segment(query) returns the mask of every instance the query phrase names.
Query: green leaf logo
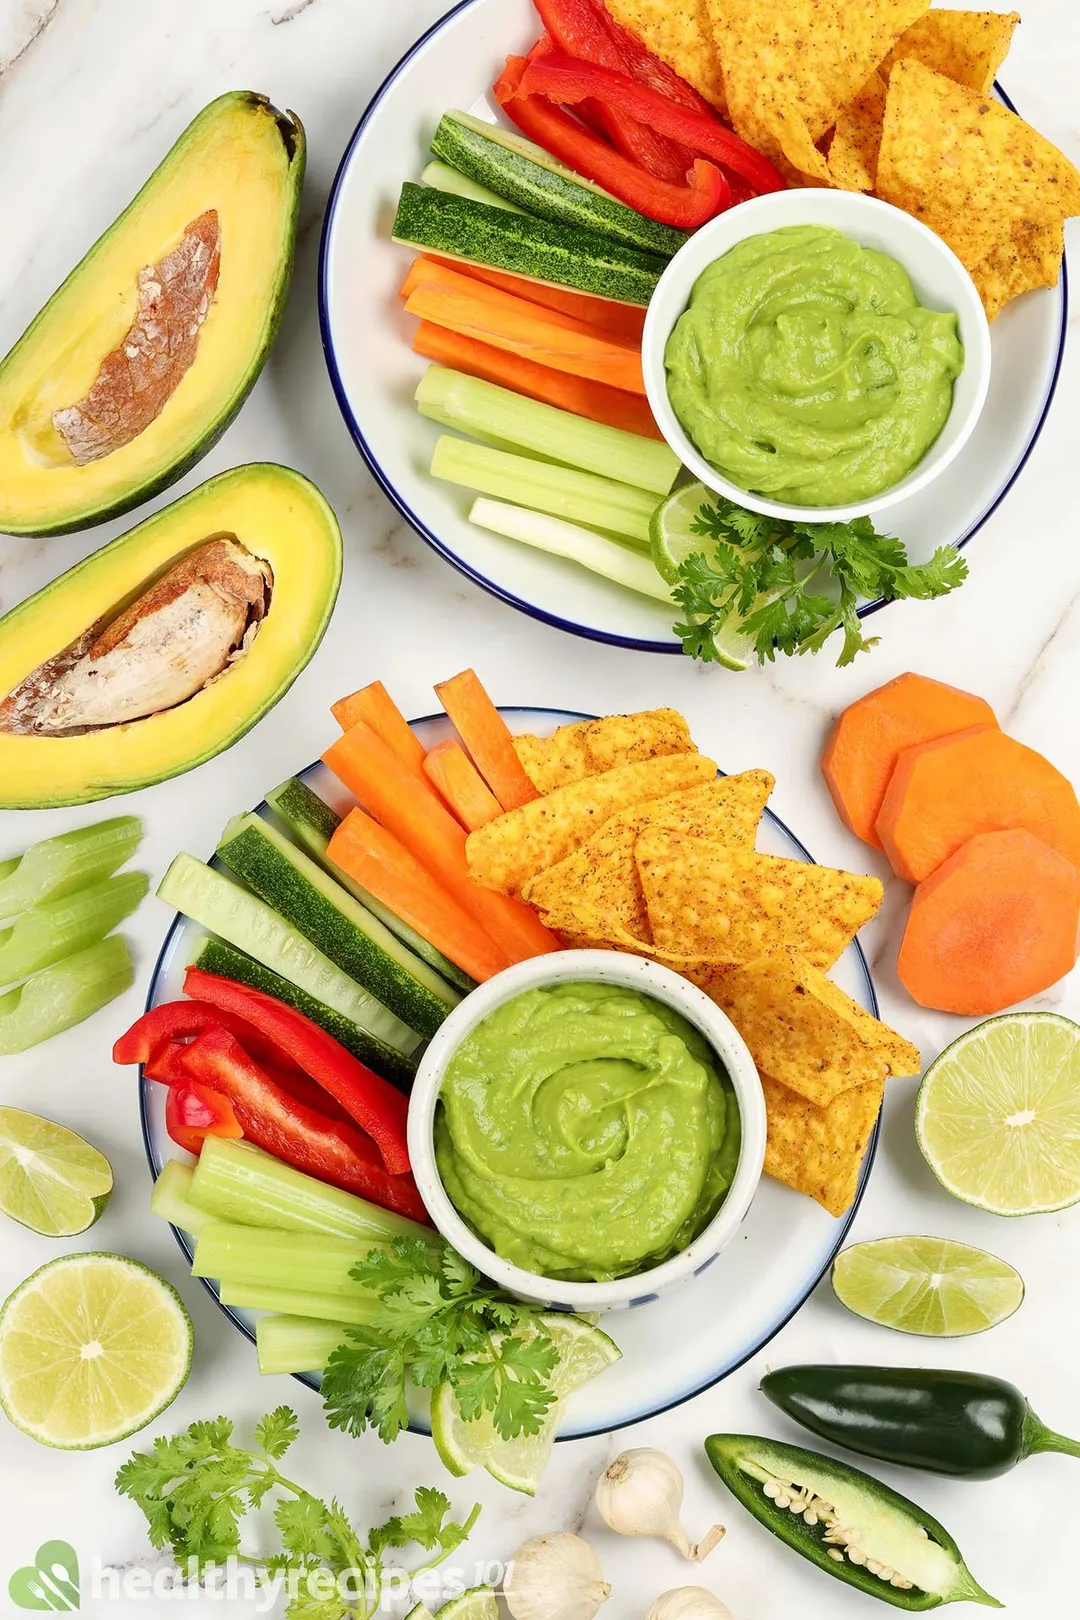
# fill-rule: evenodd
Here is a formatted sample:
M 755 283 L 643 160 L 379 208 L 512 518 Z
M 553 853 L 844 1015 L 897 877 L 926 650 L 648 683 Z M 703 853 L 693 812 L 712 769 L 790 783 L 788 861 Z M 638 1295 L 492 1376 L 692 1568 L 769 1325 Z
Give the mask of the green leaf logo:
M 19 1569 L 10 1578 L 8 1589 L 11 1600 L 19 1609 L 53 1611 L 77 1610 L 80 1604 L 79 1587 L 79 1567 L 77 1553 L 66 1541 L 54 1540 L 42 1544 L 37 1551 L 34 1564 Z

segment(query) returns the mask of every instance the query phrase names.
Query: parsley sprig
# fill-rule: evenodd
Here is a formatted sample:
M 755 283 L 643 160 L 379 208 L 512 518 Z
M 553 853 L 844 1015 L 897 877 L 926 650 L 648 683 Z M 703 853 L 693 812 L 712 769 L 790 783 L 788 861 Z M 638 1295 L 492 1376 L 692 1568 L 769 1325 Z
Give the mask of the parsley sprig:
M 467 1422 L 489 1412 L 496 1431 L 504 1439 L 536 1434 L 556 1397 L 549 1381 L 559 1355 L 541 1320 L 542 1311 L 512 1298 L 484 1281 L 472 1266 L 448 1246 L 436 1248 L 419 1238 L 397 1238 L 389 1250 L 373 1250 L 352 1269 L 351 1276 L 379 1298 L 380 1304 L 371 1325 L 347 1329 L 347 1339 L 332 1355 L 323 1373 L 322 1390 L 329 1425 L 359 1436 L 370 1424 L 386 1443 L 394 1440 L 407 1423 L 407 1382 L 432 1389 L 447 1380 L 453 1388 L 461 1415 Z
M 132 1499 L 146 1516 L 150 1541 L 156 1550 L 170 1548 L 179 1564 L 196 1567 L 200 1574 L 232 1557 L 275 1575 L 289 1576 L 288 1620 L 368 1620 L 380 1606 L 387 1551 L 415 1543 L 434 1556 L 408 1572 L 414 1576 L 439 1564 L 467 1538 L 481 1510 L 478 1503 L 463 1523 L 451 1521 L 449 1498 L 432 1487 L 417 1488 L 413 1512 L 393 1517 L 362 1538 L 337 1500 L 323 1501 L 286 1477 L 277 1466 L 300 1432 L 295 1412 L 283 1405 L 265 1416 L 256 1427 L 254 1450 L 233 1444 L 233 1424 L 225 1417 L 193 1423 L 185 1432 L 156 1440 L 151 1452 L 135 1452 L 116 1474 L 117 1492 Z M 281 1551 L 255 1557 L 241 1551 L 241 1524 L 247 1513 L 272 1499 Z M 327 1594 L 326 1583 L 348 1573 L 347 1599 Z
M 753 644 L 759 662 L 772 661 L 777 654 L 815 653 L 840 629 L 844 640 L 836 663 L 842 667 L 879 640 L 865 635 L 857 611 L 860 599 L 931 599 L 955 590 L 967 577 L 967 564 L 954 546 L 941 546 L 926 564 L 911 565 L 901 540 L 877 533 L 870 518 L 862 516 L 847 523 L 781 520 L 747 510 L 722 497 L 702 505 L 690 527 L 711 544 L 682 560 L 672 595 L 687 617 L 673 628 L 687 654 L 703 661 L 717 661 L 716 636 L 733 618 Z

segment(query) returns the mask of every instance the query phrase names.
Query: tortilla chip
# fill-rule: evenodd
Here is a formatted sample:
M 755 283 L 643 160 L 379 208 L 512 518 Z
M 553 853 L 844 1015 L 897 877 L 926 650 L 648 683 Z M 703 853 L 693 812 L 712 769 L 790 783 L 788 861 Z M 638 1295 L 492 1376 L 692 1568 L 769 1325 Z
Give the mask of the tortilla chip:
M 545 739 L 528 733 L 514 738 L 514 746 L 521 764 L 541 795 L 587 777 L 600 774 L 617 766 L 653 758 L 696 752 L 686 721 L 676 710 L 661 709 L 626 715 L 616 715 L 562 726 Z
M 1042 226 L 1027 232 L 1019 231 L 992 249 L 989 254 L 970 270 L 990 321 L 994 319 L 1009 301 L 1026 291 L 1057 285 L 1064 253 L 1064 226 L 1059 222 L 1055 225 Z
M 927 67 L 981 94 L 988 93 L 1009 50 L 1014 31 L 1021 19 L 1018 13 L 933 9 L 915 23 L 903 34 L 881 67 L 886 79 L 897 61 L 913 57 Z
M 886 82 L 876 70 L 853 100 L 840 109 L 833 138 L 828 150 L 828 168 L 831 181 L 836 188 L 862 192 L 873 191 L 876 180 L 877 162 L 886 105 Z
M 790 859 L 737 850 L 654 827 L 640 833 L 634 850 L 647 906 L 653 940 L 662 950 L 735 963 L 746 963 L 777 947 L 789 947 L 804 953 L 815 966 L 826 969 L 837 960 L 861 926 L 877 912 L 884 891 L 879 880 Z
M 783 156 L 803 173 L 828 181 L 828 167 L 813 145 L 835 124 L 839 110 L 851 101 L 902 34 L 928 9 L 929 0 L 863 0 L 855 7 L 846 0 L 738 0 L 707 0 L 724 70 L 725 88 L 732 122 L 739 135 L 770 157 Z
M 631 31 L 643 44 L 691 85 L 726 119 L 728 112 L 720 57 L 713 37 L 705 0 L 605 0 L 607 11 L 624 27 Z
M 507 813 L 469 835 L 466 846 L 470 876 L 478 883 L 508 895 L 519 896 L 530 878 L 576 851 L 615 813 L 632 805 L 699 785 L 716 777 L 716 763 L 696 753 L 657 758 L 629 764 L 570 784 Z
M 633 853 L 639 832 L 650 825 L 680 831 L 735 847 L 753 849 L 759 819 L 775 781 L 768 772 L 754 770 L 705 783 L 701 787 L 635 805 L 616 813 L 577 852 L 540 873 L 525 886 L 522 897 L 541 912 L 549 927 L 589 940 L 590 944 L 620 944 L 626 933 L 643 942 L 650 938 L 648 916 Z
M 876 1080 L 843 1092 L 826 1108 L 819 1108 L 767 1077 L 761 1076 L 767 1115 L 767 1142 L 763 1170 L 794 1190 L 812 1197 L 836 1218 L 844 1214 L 854 1201 L 863 1158 L 883 1101 L 884 1083 Z
M 693 979 L 728 1016 L 746 1043 L 759 1070 L 816 1106 L 826 1108 L 843 1092 L 872 1081 L 920 1072 L 921 1064 L 919 1050 L 869 1014 L 805 958 L 793 951 L 775 951 L 743 966 L 713 967 L 692 975 Z
M 1063 218 L 1080 212 L 1080 173 L 1058 149 L 1003 105 L 935 73 L 912 58 L 898 62 L 890 77 L 877 176 L 877 195 L 919 217 L 950 245 L 970 270 L 1018 231 L 1029 233 L 1042 226 L 1057 226 Z

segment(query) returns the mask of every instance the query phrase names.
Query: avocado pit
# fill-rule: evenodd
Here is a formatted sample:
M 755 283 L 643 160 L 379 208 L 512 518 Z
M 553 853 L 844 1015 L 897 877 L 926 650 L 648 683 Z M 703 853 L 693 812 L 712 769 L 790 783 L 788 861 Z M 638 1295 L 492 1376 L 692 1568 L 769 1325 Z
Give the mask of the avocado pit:
M 217 535 L 192 549 L 115 616 L 99 619 L 77 639 L 31 672 L 0 704 L 0 731 L 14 734 L 57 737 L 72 736 L 149 717 L 182 704 L 217 679 L 248 650 L 270 606 L 274 578 L 270 566 L 229 535 Z

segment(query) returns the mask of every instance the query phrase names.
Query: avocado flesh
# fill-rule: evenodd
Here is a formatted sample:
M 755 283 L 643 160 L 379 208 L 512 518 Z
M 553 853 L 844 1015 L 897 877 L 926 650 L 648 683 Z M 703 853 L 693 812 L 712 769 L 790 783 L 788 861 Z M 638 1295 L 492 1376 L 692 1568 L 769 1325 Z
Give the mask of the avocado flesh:
M 304 131 L 292 116 L 279 114 L 262 96 L 240 91 L 220 97 L 197 116 L 125 212 L 92 247 L 0 365 L 0 532 L 31 535 L 56 534 L 98 523 L 132 508 L 177 480 L 209 450 L 239 409 L 270 351 L 287 295 L 305 157 Z M 125 351 L 140 365 L 134 351 L 155 329 L 154 283 L 169 265 L 177 265 L 201 232 L 217 256 L 191 290 L 191 304 L 174 299 L 174 326 L 195 326 L 180 362 L 144 382 L 144 393 L 127 412 L 130 437 L 114 432 L 87 449 L 77 418 L 79 407 L 99 399 L 102 379 L 138 388 L 123 377 Z
M 231 633 L 238 643 L 193 695 L 164 691 L 161 699 L 173 705 L 141 718 L 49 734 L 0 729 L 0 808 L 30 808 L 81 803 L 140 788 L 187 771 L 235 742 L 282 696 L 316 650 L 336 600 L 341 575 L 341 535 L 334 513 L 316 488 L 298 473 L 274 464 L 251 464 L 210 480 L 86 559 L 0 619 L 0 721 L 13 712 L 8 702 L 32 676 L 84 641 L 90 627 L 97 627 L 101 645 L 108 643 L 108 625 L 125 624 L 124 615 L 184 572 L 182 564 L 210 552 L 225 536 L 266 582 L 265 600 L 254 606 L 246 634 L 237 623 Z

